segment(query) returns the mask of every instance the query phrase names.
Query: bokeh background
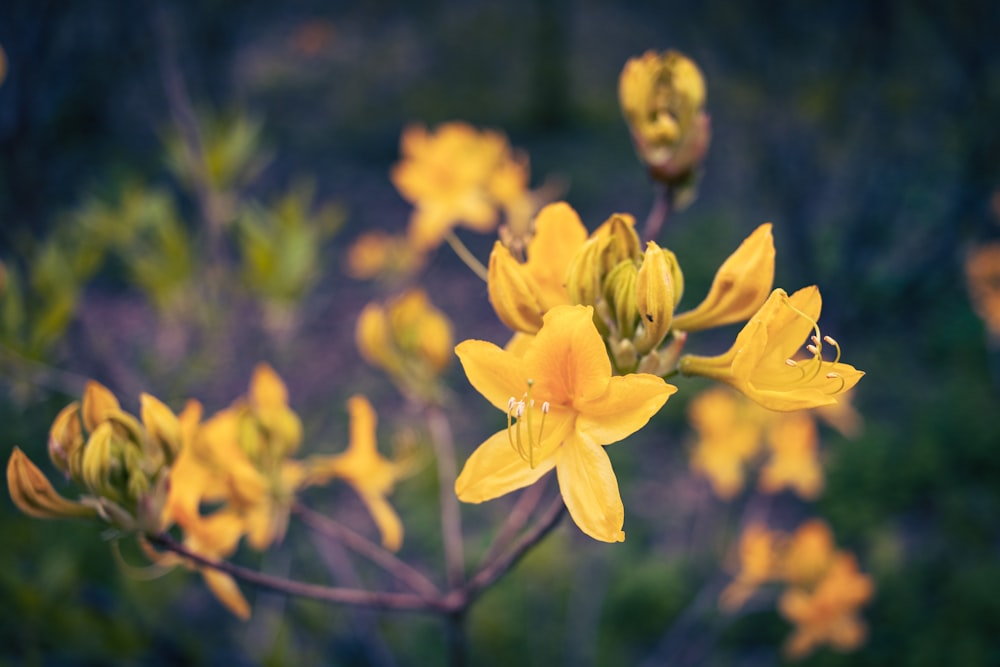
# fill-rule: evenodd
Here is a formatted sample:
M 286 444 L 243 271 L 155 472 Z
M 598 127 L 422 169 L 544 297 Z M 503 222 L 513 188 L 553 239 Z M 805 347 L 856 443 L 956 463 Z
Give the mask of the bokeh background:
M 192 335 L 151 308 L 120 263 L 109 261 L 88 281 L 66 332 L 34 363 L 5 352 L 0 400 L 0 454 L 19 444 L 36 461 L 44 461 L 48 425 L 88 376 L 107 384 L 133 409 L 142 390 L 176 405 L 193 394 L 215 410 L 243 391 L 256 361 L 270 361 L 286 380 L 315 450 L 338 451 L 347 439 L 343 399 L 362 390 L 380 406 L 383 435 L 408 418 L 394 389 L 354 353 L 353 320 L 368 299 L 386 295 L 385 288 L 344 276 L 345 249 L 361 231 L 403 229 L 410 209 L 387 179 L 405 125 L 460 120 L 501 130 L 530 156 L 534 185 L 551 176 L 567 184 L 566 197 L 591 229 L 617 210 L 644 217 L 653 197 L 616 106 L 617 76 L 626 59 L 649 49 L 679 48 L 700 64 L 707 81 L 713 137 L 697 202 L 671 220 L 661 239 L 679 255 L 692 299 L 706 290 L 715 267 L 758 223 L 775 222 L 778 285 L 791 289 L 817 282 L 824 293 L 823 329 L 841 341 L 848 361 L 867 371 L 854 399 L 867 424 L 853 441 L 824 431 L 827 490 L 815 504 L 746 494 L 723 503 L 687 471 L 686 399 L 703 385 L 688 380 L 643 435 L 613 453 L 626 504 L 628 542 L 611 547 L 584 539 L 568 522 L 482 600 L 470 617 L 470 661 L 478 665 L 779 664 L 788 627 L 766 599 L 734 619 L 718 615 L 713 603 L 735 533 L 750 507 L 780 528 L 820 515 L 877 581 L 877 597 L 863 613 L 871 628 L 867 645 L 848 656 L 819 650 L 804 665 L 1000 665 L 1000 362 L 969 302 L 962 269 L 969 248 L 1000 235 L 991 200 L 1000 185 L 1000 6 L 989 2 L 850 0 L 834 3 L 688 3 L 545 0 L 403 2 L 57 2 L 16 0 L 0 5 L 0 44 L 7 54 L 7 75 L 0 88 L 0 259 L 17 267 L 89 200 L 141 181 L 185 197 L 167 171 L 162 143 L 172 121 L 166 92 L 170 66 L 180 73 L 195 107 L 259 117 L 263 141 L 275 157 L 250 190 L 264 199 L 305 175 L 314 179 L 318 199 L 336 202 L 346 215 L 342 230 L 322 245 L 318 284 L 304 296 L 292 332 L 269 331 L 252 302 L 235 303 L 211 334 Z M 116 565 L 96 525 L 30 520 L 0 499 L 0 665 L 320 664 L 426 665 L 444 662 L 440 625 L 434 617 L 365 613 L 257 593 L 252 622 L 233 619 L 204 591 L 197 576 L 180 571 L 148 582 Z M 505 339 L 480 283 L 444 248 L 422 276 L 436 304 L 453 319 L 458 338 Z M 343 553 L 293 525 L 284 548 L 262 556 L 241 552 L 238 561 L 272 572 L 323 582 L 344 574 Z M 433 466 L 402 484 L 393 499 L 408 528 L 403 555 L 433 570 L 439 562 Z M 453 367 L 456 414 L 475 415 L 455 422 L 460 460 L 499 423 Z M 472 554 L 509 503 L 499 502 L 465 512 Z M 366 521 L 348 492 L 308 496 L 317 508 Z M 707 350 L 723 350 L 733 330 L 697 342 Z M 473 250 L 484 258 L 493 240 L 464 234 Z M 181 217 L 197 219 L 189 199 Z

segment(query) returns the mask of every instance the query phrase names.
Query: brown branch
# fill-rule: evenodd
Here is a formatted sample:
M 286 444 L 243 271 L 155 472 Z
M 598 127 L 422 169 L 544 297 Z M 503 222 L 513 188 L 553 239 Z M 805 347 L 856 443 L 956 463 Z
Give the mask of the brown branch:
M 411 594 L 375 592 L 305 583 L 265 574 L 223 561 L 216 561 L 192 552 L 169 536 L 161 535 L 146 537 L 151 544 L 184 557 L 198 566 L 211 568 L 253 585 L 280 593 L 323 601 L 386 610 L 443 613 L 454 611 L 454 603 L 448 598 L 425 599 Z
M 524 527 L 542 499 L 547 484 L 541 481 L 524 489 L 485 553 L 480 560 L 480 569 L 484 568 L 498 557 Z
M 558 496 L 549 506 L 536 524 L 526 533 L 502 556 L 478 571 L 469 581 L 464 588 L 465 599 L 464 603 L 467 607 L 477 595 L 490 586 L 511 569 L 528 551 L 557 526 L 566 509 L 561 496 Z
M 422 573 L 383 548 L 347 527 L 307 507 L 297 501 L 293 506 L 293 512 L 308 526 L 319 533 L 336 540 L 348 548 L 363 556 L 381 567 L 424 599 L 433 600 L 439 598 L 441 593 L 437 586 Z
M 659 235 L 672 210 L 674 197 L 673 186 L 656 183 L 654 185 L 655 192 L 653 205 L 645 222 L 642 237 L 644 241 L 655 241 Z
M 440 409 L 434 406 L 427 406 L 427 418 L 428 426 L 437 461 L 441 509 L 442 529 L 446 567 L 446 578 L 449 588 L 454 589 L 461 587 L 465 582 L 463 541 L 458 500 L 454 487 L 457 474 L 453 439 L 449 422 Z

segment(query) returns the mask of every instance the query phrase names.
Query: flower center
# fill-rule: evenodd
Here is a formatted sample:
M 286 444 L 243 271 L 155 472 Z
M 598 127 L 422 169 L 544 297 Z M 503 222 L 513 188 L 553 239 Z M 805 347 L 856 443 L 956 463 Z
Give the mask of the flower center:
M 538 409 L 532 395 L 534 379 L 527 379 L 527 391 L 523 393 L 521 399 L 511 396 L 508 401 L 507 418 L 507 431 L 510 444 L 522 459 L 529 463 L 530 468 L 535 468 L 534 452 L 536 447 L 540 445 L 544 431 L 546 416 L 551 408 L 548 401 L 542 402 L 540 408 L 541 415 L 540 420 L 536 415 Z M 539 419 L 538 429 L 536 435 L 534 425 L 535 419 Z
M 841 348 L 838 342 L 830 335 L 822 336 L 818 323 L 791 303 L 789 298 L 785 296 L 784 301 L 787 306 L 799 316 L 807 320 L 812 326 L 814 333 L 810 338 L 811 343 L 804 347 L 811 354 L 811 358 L 803 360 L 786 359 L 785 363 L 790 367 L 800 370 L 801 374 L 800 382 L 807 383 L 815 379 L 822 370 L 823 360 L 823 341 L 835 349 L 835 357 L 831 364 L 837 364 L 841 356 Z M 831 371 L 824 376 L 828 379 L 840 379 L 840 385 L 831 394 L 839 394 L 847 382 L 838 373 Z

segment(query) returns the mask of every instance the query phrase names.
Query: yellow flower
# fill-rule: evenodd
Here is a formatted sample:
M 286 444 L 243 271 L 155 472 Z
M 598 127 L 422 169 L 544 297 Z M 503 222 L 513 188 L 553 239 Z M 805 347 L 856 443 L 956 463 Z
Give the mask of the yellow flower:
M 801 412 L 778 414 L 767 423 L 766 430 L 771 456 L 760 472 L 759 487 L 765 493 L 772 494 L 786 488 L 792 488 L 800 497 L 811 500 L 819 497 L 824 485 L 823 470 L 818 458 L 818 435 L 815 421 L 811 415 Z
M 690 59 L 675 51 L 660 53 L 648 51 L 640 57 L 629 59 L 619 77 L 619 101 L 638 153 L 654 177 L 665 182 L 676 182 L 684 179 L 698 166 L 707 151 L 710 135 L 709 120 L 703 109 L 706 95 L 704 80 L 699 69 Z
M 454 226 L 461 224 L 480 232 L 492 231 L 498 222 L 497 196 L 509 199 L 511 184 L 516 182 L 509 173 L 515 160 L 505 137 L 500 133 L 489 131 L 480 132 L 466 123 L 453 122 L 441 125 L 433 135 L 421 126 L 411 126 L 404 131 L 401 141 L 402 160 L 391 171 L 392 181 L 403 197 L 416 206 L 409 227 L 409 238 L 418 250 L 428 250 L 438 245 Z
M 865 373 L 839 361 L 839 345 L 829 336 L 821 339 L 817 322 L 821 307 L 821 298 L 818 288 L 811 286 L 798 291 L 789 297 L 782 289 L 776 289 L 738 335 L 732 348 L 723 355 L 712 357 L 685 355 L 680 359 L 680 369 L 684 374 L 703 376 L 729 384 L 759 404 L 771 410 L 786 411 L 811 408 L 836 403 L 836 396 L 851 389 Z M 794 357 L 811 332 L 811 343 L 807 348 L 812 356 L 805 360 L 795 361 Z M 838 350 L 834 361 L 823 360 L 822 347 L 824 341 Z
M 733 580 L 720 594 L 719 605 L 726 612 L 736 612 L 751 597 L 758 587 L 776 580 L 780 575 L 782 564 L 782 551 L 784 547 L 785 537 L 782 533 L 769 531 L 766 527 L 758 523 L 751 523 L 743 530 L 738 547 L 738 571 Z
M 864 642 L 867 634 L 866 625 L 858 616 L 858 608 L 872 598 L 874 587 L 870 578 L 858 571 L 856 560 L 851 554 L 841 553 L 836 556 L 825 575 L 812 590 L 794 587 L 787 590 L 779 600 L 779 609 L 782 615 L 795 625 L 795 631 L 786 643 L 785 650 L 789 658 L 798 659 L 807 655 L 815 648 L 825 643 L 840 651 L 848 651 L 856 648 Z
M 357 346 L 363 358 L 371 364 L 385 370 L 405 392 L 433 400 L 437 390 L 433 382 L 452 360 L 452 325 L 446 316 L 432 305 L 424 291 L 420 289 L 411 289 L 384 304 L 369 303 L 359 316 L 355 333 Z
M 691 456 L 691 469 L 707 477 L 716 495 L 724 499 L 730 499 L 744 487 L 745 465 L 760 451 L 760 430 L 756 420 L 747 417 L 746 406 L 738 403 L 730 390 L 719 387 L 702 392 L 691 401 L 688 409 L 690 423 L 699 436 Z
M 965 269 L 970 298 L 975 312 L 983 320 L 992 339 L 1000 341 L 1000 242 L 993 242 L 976 247 L 966 256 Z
M 350 441 L 346 451 L 336 456 L 314 457 L 307 461 L 307 484 L 322 483 L 337 477 L 344 479 L 353 487 L 366 505 L 381 533 L 383 546 L 395 552 L 402 545 L 403 527 L 398 516 L 386 498 L 403 472 L 402 467 L 380 455 L 377 448 L 376 434 L 377 416 L 369 401 L 361 396 L 352 396 L 347 403 L 350 416 Z
M 801 524 L 791 537 L 782 560 L 782 579 L 796 586 L 811 588 L 823 577 L 830 567 L 836 554 L 833 534 L 829 526 L 825 521 L 814 519 Z
M 506 246 L 499 242 L 495 244 L 489 260 L 488 281 L 489 300 L 500 319 L 513 330 L 533 334 L 541 327 L 543 314 L 553 307 L 569 303 L 565 280 L 566 271 L 575 252 L 587 239 L 587 231 L 577 214 L 565 201 L 547 205 L 540 211 L 535 221 L 535 234 L 526 248 L 527 261 L 521 264 Z
M 416 249 L 404 235 L 393 235 L 380 231 L 375 231 L 362 234 L 358 237 L 348 250 L 346 272 L 350 277 L 360 280 L 377 278 L 387 280 L 404 278 L 412 275 L 422 267 L 426 259 L 426 255 Z
M 775 252 L 770 222 L 759 226 L 718 269 L 708 295 L 695 309 L 676 315 L 673 321 L 673 329 L 691 332 L 747 320 L 756 312 L 765 301 L 772 288 L 775 268 Z
M 467 461 L 454 486 L 459 499 L 477 504 L 532 484 L 555 467 L 561 494 L 574 521 L 586 535 L 608 542 L 624 541 L 624 511 L 616 478 L 603 445 L 619 441 L 644 426 L 677 388 L 648 373 L 613 377 L 604 344 L 593 323 L 593 308 L 580 306 L 558 306 L 545 313 L 542 327 L 520 357 L 485 341 L 467 340 L 455 347 L 471 385 L 507 416 L 508 426 L 483 442 Z

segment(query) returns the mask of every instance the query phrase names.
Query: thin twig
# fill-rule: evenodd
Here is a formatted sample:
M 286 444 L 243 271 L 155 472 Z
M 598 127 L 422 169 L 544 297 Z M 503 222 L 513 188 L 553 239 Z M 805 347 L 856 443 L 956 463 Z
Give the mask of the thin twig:
M 566 509 L 561 496 L 553 501 L 540 518 L 538 522 L 513 545 L 504 556 L 498 558 L 475 574 L 466 585 L 465 592 L 467 599 L 466 604 L 470 603 L 474 597 L 494 583 L 514 566 L 528 551 L 557 526 Z
M 453 231 L 448 231 L 444 238 L 459 257 L 477 276 L 485 282 L 488 280 L 488 270 L 458 237 Z
M 523 491 L 485 553 L 480 560 L 480 566 L 484 567 L 497 558 L 526 524 L 542 499 L 547 485 L 540 480 Z
M 448 597 L 429 600 L 412 594 L 375 592 L 310 584 L 264 574 L 254 570 L 222 561 L 217 561 L 194 553 L 167 535 L 147 536 L 151 544 L 184 557 L 199 566 L 211 568 L 230 575 L 250 584 L 289 595 L 304 597 L 317 600 L 386 610 L 443 613 L 451 613 L 454 609 L 454 604 Z
M 429 405 L 427 415 L 428 426 L 437 461 L 439 482 L 443 541 L 446 565 L 446 578 L 449 588 L 454 589 L 461 587 L 465 580 L 464 549 L 458 500 L 454 488 L 454 484 L 457 477 L 453 438 L 449 422 L 441 410 Z
M 307 507 L 297 501 L 293 506 L 293 512 L 307 525 L 313 530 L 337 541 L 381 567 L 423 598 L 431 600 L 438 598 L 441 592 L 435 584 L 422 573 L 383 548 L 347 527 Z
M 644 225 L 643 241 L 655 241 L 659 235 L 672 210 L 673 204 L 673 186 L 656 183 L 654 187 L 654 201 Z

